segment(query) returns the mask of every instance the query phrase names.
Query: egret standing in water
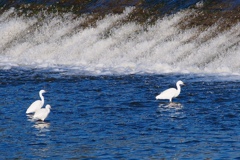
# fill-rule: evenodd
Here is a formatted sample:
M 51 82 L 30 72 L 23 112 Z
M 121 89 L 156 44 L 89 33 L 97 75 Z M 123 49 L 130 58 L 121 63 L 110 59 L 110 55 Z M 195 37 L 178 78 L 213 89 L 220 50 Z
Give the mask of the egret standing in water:
M 42 100 L 37 100 L 30 105 L 26 112 L 27 114 L 36 112 L 37 110 L 41 109 L 44 103 L 44 98 L 42 94 L 47 92 L 45 90 L 41 90 L 39 91 L 39 95 L 41 99 Z
M 180 80 L 176 83 L 177 89 L 173 88 L 170 88 L 162 92 L 157 96 L 156 95 L 156 99 L 169 99 L 170 102 L 172 102 L 172 99 L 178 96 L 179 96 L 179 95 L 181 91 L 181 85 L 184 85 L 184 83 Z
M 34 119 L 38 119 L 39 121 L 39 119 L 43 121 L 47 118 L 50 112 L 51 107 L 48 103 L 45 108 L 40 108 L 42 109 L 37 110 L 33 116 Z

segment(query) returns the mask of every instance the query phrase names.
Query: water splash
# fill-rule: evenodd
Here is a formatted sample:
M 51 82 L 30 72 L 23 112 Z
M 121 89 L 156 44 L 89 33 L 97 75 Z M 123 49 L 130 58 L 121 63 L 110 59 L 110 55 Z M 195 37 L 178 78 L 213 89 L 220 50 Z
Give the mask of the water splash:
M 185 10 L 172 15 L 160 18 L 153 24 L 144 26 L 132 21 L 125 21 L 133 11 L 134 7 L 126 8 L 122 14 L 110 14 L 97 21 L 95 25 L 87 27 L 82 26 L 88 21 L 91 15 L 83 15 L 77 18 L 73 14 L 55 15 L 49 15 L 45 18 L 33 17 L 29 18 L 16 16 L 12 16 L 14 13 L 14 9 L 9 10 L 0 16 L 0 33 L 2 37 L 0 40 L 0 68 L 7 69 L 14 67 L 44 68 L 89 74 L 125 74 L 148 73 L 156 74 L 177 72 L 180 73 L 217 73 L 240 74 L 240 63 L 238 60 L 240 57 L 240 23 L 238 23 L 226 31 L 219 32 L 217 23 L 203 31 L 197 27 L 183 30 L 179 28 L 178 24 L 183 22 L 184 18 L 191 14 L 195 14 L 194 10 Z

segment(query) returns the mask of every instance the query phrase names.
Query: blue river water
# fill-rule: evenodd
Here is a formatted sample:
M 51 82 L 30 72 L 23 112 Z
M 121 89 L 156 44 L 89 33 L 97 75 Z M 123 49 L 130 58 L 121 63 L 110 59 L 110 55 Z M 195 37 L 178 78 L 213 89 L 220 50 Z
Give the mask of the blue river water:
M 239 90 L 240 83 L 239 76 L 231 76 L 188 74 L 150 74 L 116 75 L 86 75 L 76 74 L 69 75 L 64 73 L 45 70 L 27 70 L 14 68 L 9 70 L 0 70 L 0 96 L 1 100 L 0 109 L 0 137 L 1 141 L 0 148 L 0 159 L 240 159 L 240 103 Z M 31 103 L 39 98 L 38 93 L 40 89 L 45 89 L 45 105 L 49 104 L 53 107 L 50 114 L 45 122 L 33 120 L 25 114 L 26 110 Z M 155 96 L 169 87 L 175 87 L 176 80 L 181 80 L 186 84 L 182 89 L 180 96 L 173 100 L 174 104 L 169 104 L 167 100 L 155 100 Z

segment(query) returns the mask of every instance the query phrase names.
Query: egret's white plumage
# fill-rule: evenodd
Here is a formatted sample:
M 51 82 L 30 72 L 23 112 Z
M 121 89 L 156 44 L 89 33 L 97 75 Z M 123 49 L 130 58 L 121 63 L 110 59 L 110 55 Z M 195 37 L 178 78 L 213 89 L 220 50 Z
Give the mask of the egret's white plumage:
M 42 109 L 37 110 L 33 116 L 34 119 L 39 119 L 43 121 L 47 118 L 50 112 L 51 107 L 48 103 L 45 108 L 40 108 Z
M 157 96 L 156 95 L 156 99 L 169 99 L 170 102 L 172 102 L 172 98 L 173 98 L 177 97 L 180 93 L 181 92 L 181 88 L 180 86 L 185 84 L 181 81 L 181 80 L 176 83 L 177 89 L 173 88 L 170 88 L 162 92 Z
M 30 105 L 26 112 L 27 114 L 36 112 L 37 110 L 41 109 L 44 103 L 44 98 L 42 94 L 46 92 L 45 90 L 41 90 L 39 91 L 39 95 L 41 99 L 42 100 L 37 100 Z

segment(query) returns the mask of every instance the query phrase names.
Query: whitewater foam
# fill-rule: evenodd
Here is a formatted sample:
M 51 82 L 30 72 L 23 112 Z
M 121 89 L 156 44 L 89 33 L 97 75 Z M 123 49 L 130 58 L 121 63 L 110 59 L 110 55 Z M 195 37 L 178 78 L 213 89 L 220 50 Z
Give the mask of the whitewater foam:
M 218 32 L 218 23 L 204 31 L 196 28 L 182 30 L 177 26 L 188 14 L 192 14 L 193 10 L 185 10 L 173 15 L 164 17 L 160 19 L 154 24 L 146 26 L 142 26 L 134 22 L 124 21 L 135 8 L 126 8 L 123 14 L 109 14 L 104 18 L 98 20 L 95 26 L 81 27 L 87 20 L 90 15 L 77 17 L 67 13 L 63 16 L 50 15 L 40 21 L 38 17 L 25 18 L 27 17 L 10 16 L 15 12 L 11 9 L 0 16 L 0 32 L 1 36 L 0 43 L 0 66 L 3 70 L 13 67 L 44 68 L 53 68 L 56 70 L 78 71 L 79 73 L 102 74 L 126 74 L 149 73 L 156 74 L 177 72 L 184 73 L 219 73 L 240 74 L 240 64 L 239 60 L 240 56 L 240 49 L 239 45 L 240 37 L 240 22 L 225 32 Z M 218 34 L 214 37 L 213 33 Z

